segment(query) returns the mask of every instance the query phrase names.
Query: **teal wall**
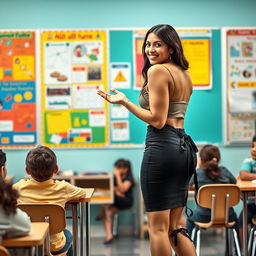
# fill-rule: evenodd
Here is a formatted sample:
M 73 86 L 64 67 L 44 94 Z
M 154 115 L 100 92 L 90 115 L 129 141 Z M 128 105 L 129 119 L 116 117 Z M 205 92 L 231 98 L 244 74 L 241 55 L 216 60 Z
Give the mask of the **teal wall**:
M 139 1 L 131 0 L 127 1 L 117 0 L 67 0 L 0 0 L 0 7 L 1 12 L 0 19 L 0 29 L 59 28 L 118 28 L 149 27 L 155 24 L 162 23 L 168 23 L 176 27 L 210 27 L 233 26 L 256 26 L 255 12 L 256 8 L 256 0 L 200 0 L 157 0 Z M 69 149 L 55 150 L 58 158 L 60 169 L 73 169 L 77 171 L 88 170 L 101 170 L 112 171 L 113 162 L 120 157 L 124 157 L 131 160 L 136 179 L 138 179 L 139 175 L 140 164 L 143 152 L 143 148 L 112 148 L 108 149 Z M 249 149 L 245 147 L 225 147 L 220 144 L 222 156 L 222 164 L 226 166 L 236 175 L 242 161 L 249 153 Z M 18 150 L 6 150 L 8 159 L 7 167 L 10 175 L 15 175 L 16 180 L 24 176 L 24 160 L 28 150 L 26 149 Z M 198 126 L 202 127 L 205 121 L 198 118 Z M 217 137 L 212 130 L 212 136 Z M 215 109 L 215 111 L 221 111 L 221 109 Z M 221 86 L 221 79 L 218 84 Z M 221 90 L 216 90 L 220 94 Z M 208 103 L 207 104 L 214 104 L 214 102 Z M 205 141 L 202 137 L 201 141 Z

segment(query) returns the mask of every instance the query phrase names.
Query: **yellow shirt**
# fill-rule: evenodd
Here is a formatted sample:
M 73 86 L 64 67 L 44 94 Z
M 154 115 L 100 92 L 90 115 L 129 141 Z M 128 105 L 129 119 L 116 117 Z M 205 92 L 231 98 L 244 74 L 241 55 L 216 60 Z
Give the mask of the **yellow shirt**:
M 13 185 L 13 188 L 19 191 L 20 196 L 17 201 L 20 203 L 51 203 L 60 205 L 64 208 L 66 203 L 68 201 L 85 197 L 86 194 L 85 189 L 74 186 L 69 183 L 65 181 L 61 181 L 50 179 L 46 181 L 42 182 L 38 182 L 33 179 L 21 179 L 20 181 Z M 57 251 L 63 248 L 66 242 L 66 239 L 63 231 L 60 233 L 54 234 L 50 236 L 51 251 Z

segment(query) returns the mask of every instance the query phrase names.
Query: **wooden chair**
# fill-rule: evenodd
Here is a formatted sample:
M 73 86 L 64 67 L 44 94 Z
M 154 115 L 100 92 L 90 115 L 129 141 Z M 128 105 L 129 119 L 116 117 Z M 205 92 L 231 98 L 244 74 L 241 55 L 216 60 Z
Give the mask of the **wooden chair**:
M 229 236 L 230 230 L 232 230 L 235 244 L 236 251 L 238 256 L 241 256 L 240 246 L 238 240 L 238 235 L 234 227 L 236 221 L 230 222 L 228 221 L 229 215 L 229 208 L 234 206 L 238 204 L 240 200 L 240 190 L 238 186 L 231 184 L 213 184 L 209 185 L 205 185 L 201 187 L 198 192 L 198 204 L 202 207 L 211 209 L 211 218 L 210 222 L 205 223 L 199 222 L 195 222 L 196 226 L 193 230 L 192 234 L 192 238 L 195 242 L 196 237 L 196 247 L 197 255 L 200 256 L 200 228 L 206 229 L 211 228 L 225 228 L 227 236 L 226 241 L 230 242 Z M 231 255 L 229 251 L 230 249 L 229 242 L 227 245 L 227 255 Z
M 0 256 L 10 256 L 9 252 L 8 251 L 5 247 L 0 245 Z
M 49 231 L 50 235 L 58 233 L 63 231 L 66 227 L 66 218 L 65 211 L 60 205 L 54 204 L 42 204 L 35 203 L 31 204 L 18 204 L 18 207 L 25 212 L 30 216 L 31 222 L 48 222 L 49 224 Z M 50 252 L 50 245 L 46 245 L 46 251 L 48 255 L 52 255 Z M 64 252 L 57 255 L 59 256 L 64 256 L 68 253 L 67 252 L 67 251 Z

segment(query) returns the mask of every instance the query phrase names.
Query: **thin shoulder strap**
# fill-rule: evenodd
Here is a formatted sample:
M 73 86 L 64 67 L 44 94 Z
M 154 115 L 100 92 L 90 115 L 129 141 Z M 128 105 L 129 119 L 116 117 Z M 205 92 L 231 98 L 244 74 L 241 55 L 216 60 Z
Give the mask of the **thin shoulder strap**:
M 164 65 L 161 65 L 166 68 L 168 72 L 171 76 L 174 84 L 174 89 L 175 87 L 175 81 L 173 76 L 170 70 Z

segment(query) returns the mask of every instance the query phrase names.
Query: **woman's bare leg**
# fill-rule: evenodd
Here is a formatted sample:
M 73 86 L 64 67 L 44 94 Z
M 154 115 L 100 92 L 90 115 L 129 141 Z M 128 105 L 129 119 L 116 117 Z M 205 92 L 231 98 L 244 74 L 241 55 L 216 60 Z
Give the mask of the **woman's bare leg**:
M 148 218 L 149 232 L 151 254 L 151 256 L 171 256 L 172 254 L 171 248 L 168 235 L 169 229 L 169 220 L 170 210 L 163 210 L 165 211 L 161 211 L 149 212 L 147 214 Z
M 183 206 L 179 208 L 175 208 L 170 210 L 170 216 L 169 214 L 170 219 L 169 230 L 169 237 L 172 248 L 173 248 L 177 255 L 182 256 L 196 256 L 196 251 L 193 242 L 185 235 L 181 232 L 177 232 L 177 244 L 175 244 L 175 236 L 171 237 L 172 232 L 181 228 L 180 224 L 180 220 L 182 215 L 183 210 Z

